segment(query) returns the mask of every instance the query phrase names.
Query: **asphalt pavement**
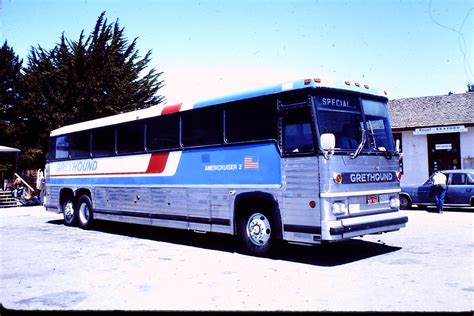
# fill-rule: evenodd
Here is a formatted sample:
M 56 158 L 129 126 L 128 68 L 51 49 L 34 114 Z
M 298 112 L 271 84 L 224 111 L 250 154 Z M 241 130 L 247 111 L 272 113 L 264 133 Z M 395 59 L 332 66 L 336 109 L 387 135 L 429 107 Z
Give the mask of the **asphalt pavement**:
M 0 302 L 4 308 L 16 310 L 129 310 L 178 311 L 472 311 L 474 307 L 474 211 L 448 210 L 441 214 L 418 210 L 403 211 L 410 218 L 407 227 L 397 232 L 354 239 L 348 242 L 312 247 L 289 245 L 282 248 L 279 254 L 271 258 L 252 257 L 241 253 L 238 249 L 235 238 L 226 235 L 206 234 L 128 224 L 101 222 L 91 231 L 63 226 L 62 215 L 46 212 L 42 206 L 0 209 Z

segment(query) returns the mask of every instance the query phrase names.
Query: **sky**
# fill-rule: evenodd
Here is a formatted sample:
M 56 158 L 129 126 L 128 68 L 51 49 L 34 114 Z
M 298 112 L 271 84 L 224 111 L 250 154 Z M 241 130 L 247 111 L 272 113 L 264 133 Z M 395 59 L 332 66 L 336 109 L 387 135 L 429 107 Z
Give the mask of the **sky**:
M 129 41 L 137 38 L 137 47 L 141 56 L 152 50 L 150 66 L 161 72 L 165 85 L 158 93 L 166 97 L 168 103 L 196 101 L 297 79 L 316 78 L 357 82 L 386 90 L 390 99 L 395 99 L 466 92 L 468 83 L 474 83 L 474 0 L 332 0 L 136 0 L 0 0 L 0 44 L 6 42 L 26 64 L 30 49 L 39 46 L 51 50 L 59 40 L 62 33 L 70 40 L 78 40 L 82 29 L 86 35 L 91 33 L 99 15 L 105 10 L 108 23 L 118 21 Z

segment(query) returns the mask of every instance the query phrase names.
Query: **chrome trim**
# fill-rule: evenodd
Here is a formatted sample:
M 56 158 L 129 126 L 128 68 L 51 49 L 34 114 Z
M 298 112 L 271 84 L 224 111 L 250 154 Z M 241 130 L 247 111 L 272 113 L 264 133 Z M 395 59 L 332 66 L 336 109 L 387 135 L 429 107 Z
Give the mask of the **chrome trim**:
M 388 189 L 384 190 L 369 190 L 365 191 L 345 192 L 324 192 L 320 193 L 320 197 L 323 198 L 330 198 L 343 197 L 360 196 L 376 194 L 398 193 L 401 192 L 401 189 Z

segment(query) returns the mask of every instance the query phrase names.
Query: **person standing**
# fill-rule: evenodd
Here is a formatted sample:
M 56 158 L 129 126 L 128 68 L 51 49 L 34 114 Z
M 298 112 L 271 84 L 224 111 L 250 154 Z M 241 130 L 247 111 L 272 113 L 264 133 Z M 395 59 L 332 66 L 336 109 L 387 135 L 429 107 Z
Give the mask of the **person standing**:
M 445 196 L 446 192 L 446 185 L 447 179 L 446 175 L 439 171 L 437 171 L 433 177 L 433 187 L 437 210 L 439 214 L 443 213 L 444 201 Z
M 36 184 L 36 193 L 39 200 L 41 202 L 43 201 L 42 197 L 44 196 L 42 194 L 43 190 L 44 176 L 43 171 L 40 170 L 42 169 L 38 169 L 37 173 Z

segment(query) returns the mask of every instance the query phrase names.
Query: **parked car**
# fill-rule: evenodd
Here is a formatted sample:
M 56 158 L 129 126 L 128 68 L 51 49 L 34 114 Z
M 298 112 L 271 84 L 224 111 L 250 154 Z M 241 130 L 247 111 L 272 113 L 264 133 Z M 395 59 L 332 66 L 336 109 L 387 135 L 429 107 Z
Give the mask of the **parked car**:
M 442 170 L 441 172 L 447 176 L 447 189 L 445 199 L 445 206 L 450 207 L 474 207 L 474 169 L 460 169 L 458 170 Z M 433 178 L 432 174 L 425 183 L 421 185 L 402 185 L 400 195 L 400 208 L 405 209 L 409 208 L 413 205 L 416 205 L 421 208 L 425 208 L 428 206 L 435 206 L 435 200 L 432 188 Z

